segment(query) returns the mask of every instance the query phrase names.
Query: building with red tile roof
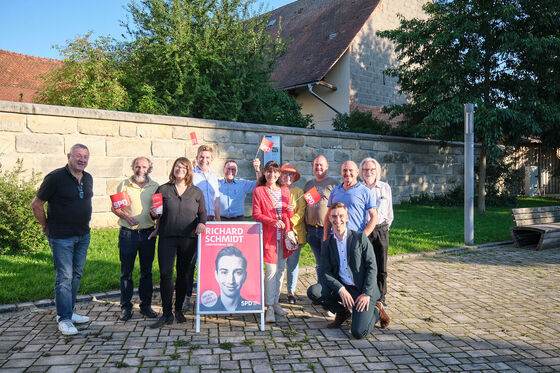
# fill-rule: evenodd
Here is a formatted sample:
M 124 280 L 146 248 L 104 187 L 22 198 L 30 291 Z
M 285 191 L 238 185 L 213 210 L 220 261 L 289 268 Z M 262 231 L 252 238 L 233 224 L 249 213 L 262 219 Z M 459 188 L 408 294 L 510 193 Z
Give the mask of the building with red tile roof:
M 26 102 L 31 103 L 41 84 L 43 75 L 61 66 L 62 61 L 53 59 L 37 57 L 1 50 L 0 51 L 0 100 Z

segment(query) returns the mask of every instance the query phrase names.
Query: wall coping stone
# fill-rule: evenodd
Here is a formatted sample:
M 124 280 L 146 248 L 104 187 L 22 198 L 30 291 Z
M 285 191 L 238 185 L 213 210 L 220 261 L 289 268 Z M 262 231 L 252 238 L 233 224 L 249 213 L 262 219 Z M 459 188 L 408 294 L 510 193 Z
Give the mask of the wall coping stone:
M 7 101 L 0 100 L 0 112 L 40 115 L 65 116 L 80 118 L 107 120 L 127 122 L 182 126 L 203 128 L 243 130 L 253 132 L 292 135 L 312 135 L 318 137 L 323 137 L 345 139 L 372 140 L 390 142 L 404 142 L 439 145 L 443 143 L 439 140 L 369 134 L 342 132 L 330 130 L 323 130 L 261 124 L 204 119 L 148 114 L 71 107 Z M 463 147 L 465 143 L 458 141 L 448 141 L 443 145 L 451 147 Z M 480 147 L 480 143 L 474 143 L 475 147 Z

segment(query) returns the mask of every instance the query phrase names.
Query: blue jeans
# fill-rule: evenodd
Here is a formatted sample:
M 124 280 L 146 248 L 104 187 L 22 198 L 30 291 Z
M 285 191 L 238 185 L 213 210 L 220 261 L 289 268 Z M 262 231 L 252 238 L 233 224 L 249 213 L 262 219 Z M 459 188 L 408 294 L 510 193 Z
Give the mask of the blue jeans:
M 298 247 L 287 259 L 287 289 L 289 293 L 295 293 L 298 279 L 299 265 L 299 261 L 302 245 L 298 245 Z
M 57 314 L 61 320 L 71 320 L 72 315 L 83 270 L 86 259 L 90 238 L 90 233 L 80 236 L 75 236 L 64 238 L 49 238 L 48 241 L 52 251 L 54 268 L 56 273 L 55 282 L 55 302 L 57 310 Z
M 320 284 L 321 280 L 320 273 L 321 249 L 323 238 L 323 227 L 315 227 L 307 224 L 307 229 L 306 238 L 309 245 L 315 257 L 316 263 L 316 268 L 317 280 Z
M 121 308 L 130 310 L 133 306 L 131 301 L 134 287 L 132 275 L 137 254 L 139 255 L 140 273 L 140 277 L 138 290 L 140 301 L 140 309 L 145 310 L 151 307 L 153 289 L 152 272 L 152 266 L 155 254 L 155 238 L 148 240 L 148 236 L 153 232 L 153 229 L 132 230 L 121 227 L 119 234 L 119 253 L 121 264 L 121 269 L 120 284 L 121 296 L 120 300 Z

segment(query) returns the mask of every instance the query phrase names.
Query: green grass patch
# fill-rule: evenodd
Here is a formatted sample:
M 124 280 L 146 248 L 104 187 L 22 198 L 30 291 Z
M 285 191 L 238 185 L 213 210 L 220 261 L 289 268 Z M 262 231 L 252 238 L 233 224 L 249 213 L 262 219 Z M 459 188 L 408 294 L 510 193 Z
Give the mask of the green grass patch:
M 5 304 L 54 298 L 54 283 L 55 275 L 50 248 L 36 253 L 24 255 L 0 255 L 0 304 Z M 88 251 L 87 258 L 79 290 L 80 294 L 85 294 L 120 289 L 120 263 L 118 245 L 118 229 L 112 229 L 108 230 L 92 230 L 91 235 L 91 241 Z M 156 255 L 153 268 L 153 277 L 154 283 L 159 283 L 159 268 Z M 139 266 L 137 258 L 133 275 L 135 287 L 139 284 Z
M 395 219 L 390 232 L 389 254 L 398 254 L 418 252 L 454 247 L 463 245 L 463 208 L 402 204 L 394 206 Z M 54 279 L 55 275 L 49 248 L 36 253 L 21 255 L 0 255 L 0 304 L 16 303 L 49 298 L 53 298 Z M 118 229 L 93 231 L 79 294 L 86 294 L 119 289 L 120 264 L 118 246 Z M 475 214 L 475 244 L 511 240 L 509 230 L 513 223 L 509 207 L 488 207 L 485 215 Z M 538 207 L 554 205 L 560 205 L 560 200 L 545 198 L 518 198 L 519 207 Z M 301 251 L 300 266 L 315 266 L 315 260 L 309 246 L 305 245 Z M 153 283 L 159 283 L 159 269 L 156 256 L 153 269 Z M 139 267 L 137 258 L 134 274 L 134 282 L 137 287 L 139 276 Z

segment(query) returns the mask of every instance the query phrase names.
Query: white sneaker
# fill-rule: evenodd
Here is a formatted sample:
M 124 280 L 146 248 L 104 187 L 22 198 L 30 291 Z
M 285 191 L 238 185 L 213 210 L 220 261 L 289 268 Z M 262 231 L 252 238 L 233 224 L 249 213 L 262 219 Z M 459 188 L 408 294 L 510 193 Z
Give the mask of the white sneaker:
M 73 313 L 71 319 L 72 322 L 76 324 L 81 324 L 86 323 L 90 321 L 90 318 L 86 316 L 80 315 L 74 312 Z M 56 318 L 57 323 L 58 322 L 59 322 L 60 317 L 58 315 Z
M 336 314 L 331 312 L 332 311 L 327 311 L 327 317 L 331 318 L 335 318 L 336 316 Z
M 275 312 L 273 306 L 268 306 L 265 315 L 265 321 L 269 323 L 275 323 L 276 321 L 275 316 Z
M 70 320 L 63 320 L 59 322 L 58 323 L 58 328 L 60 332 L 64 335 L 74 335 L 78 334 L 78 330 L 76 328 Z
M 90 321 L 90 318 L 86 316 L 77 314 L 76 312 L 73 312 L 72 317 L 72 322 L 76 324 L 82 324 L 86 323 Z
M 281 307 L 279 303 L 277 303 L 273 305 L 274 312 L 280 316 L 284 316 L 288 314 L 288 312 Z

